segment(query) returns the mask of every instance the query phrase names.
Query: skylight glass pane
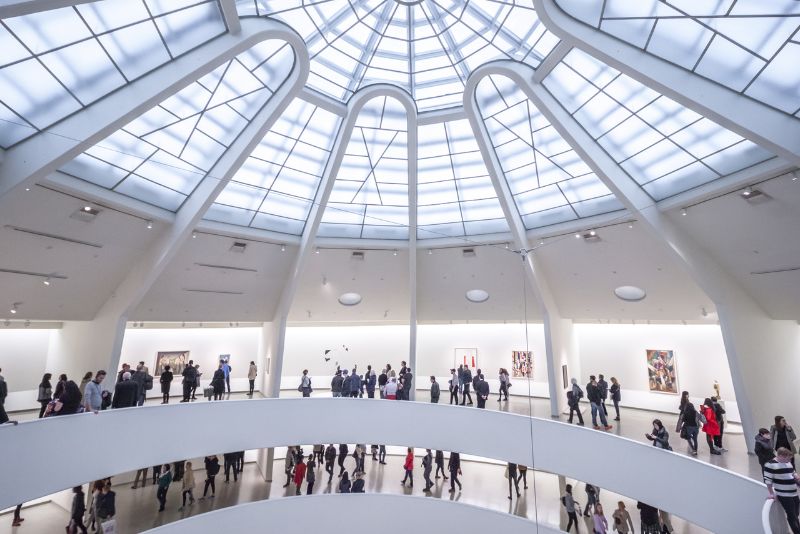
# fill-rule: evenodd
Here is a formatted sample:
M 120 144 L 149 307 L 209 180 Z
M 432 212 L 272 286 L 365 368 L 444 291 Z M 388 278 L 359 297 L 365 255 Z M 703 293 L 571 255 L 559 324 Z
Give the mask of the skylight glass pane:
M 205 42 L 211 37 L 221 34 L 225 28 L 221 13 L 216 2 L 209 2 L 158 17 L 156 21 L 159 29 L 173 56 L 178 56 Z M 172 5 L 175 0 L 170 0 L 167 4 Z
M 698 1 L 657 0 L 589 2 L 580 0 L 556 0 L 557 4 L 569 15 L 606 33 L 693 72 L 790 114 L 796 113 L 800 107 L 800 69 L 795 68 L 800 60 L 800 42 L 797 37 L 800 26 L 800 3 L 795 0 L 740 0 Z M 563 102 L 570 111 L 571 103 Z
M 544 85 L 571 115 L 629 175 L 656 201 L 669 197 L 775 157 L 732 132 L 663 96 L 659 96 L 631 78 L 620 76 L 610 67 L 594 69 L 596 77 L 591 77 L 591 69 L 577 70 L 569 65 L 586 65 L 587 61 L 583 52 L 573 48 L 560 66 L 562 74 L 555 75 L 557 68 L 544 81 Z M 575 100 L 569 95 L 590 90 L 601 91 L 596 97 L 598 104 L 588 103 L 582 108 L 570 112 Z M 565 79 L 571 84 L 568 90 L 560 85 Z M 614 126 L 615 118 L 629 117 Z M 569 76 L 564 76 L 565 68 L 572 71 Z M 614 78 L 608 83 L 609 74 Z

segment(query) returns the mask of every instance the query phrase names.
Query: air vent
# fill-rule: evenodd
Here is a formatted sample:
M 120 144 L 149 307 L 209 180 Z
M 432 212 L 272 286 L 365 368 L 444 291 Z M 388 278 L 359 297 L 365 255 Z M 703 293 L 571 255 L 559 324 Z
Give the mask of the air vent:
M 365 253 L 362 251 L 353 251 L 351 255 L 351 260 L 364 261 L 365 259 Z
M 602 241 L 598 233 L 594 231 L 589 231 L 591 232 L 584 233 L 582 237 L 583 237 L 584 241 L 588 243 L 596 243 Z
M 230 249 L 231 252 L 238 253 L 244 253 L 246 249 L 247 245 L 246 243 L 242 242 L 234 242 Z
M 748 187 L 740 193 L 741 197 L 751 203 L 756 204 L 764 202 L 769 200 L 772 198 L 768 195 L 767 195 L 760 190 L 752 187 Z
M 225 270 L 230 270 L 248 272 L 258 272 L 257 269 L 242 267 L 215 264 L 199 263 L 196 262 L 195 265 L 201 267 Z
M 475 257 L 476 253 L 474 248 L 466 248 L 462 249 L 462 256 L 466 258 L 467 257 Z
M 218 290 L 203 289 L 187 288 L 182 288 L 183 291 L 197 293 L 209 293 L 213 294 L 236 295 L 243 295 L 244 293 L 240 291 Z
M 64 241 L 66 242 L 88 246 L 96 248 L 103 248 L 103 245 L 79 240 L 57 235 L 25 228 L 8 225 L 4 227 L 15 231 L 31 235 Z
M 89 206 L 85 206 L 77 210 L 70 215 L 70 219 L 78 220 L 84 222 L 92 222 L 101 211 Z

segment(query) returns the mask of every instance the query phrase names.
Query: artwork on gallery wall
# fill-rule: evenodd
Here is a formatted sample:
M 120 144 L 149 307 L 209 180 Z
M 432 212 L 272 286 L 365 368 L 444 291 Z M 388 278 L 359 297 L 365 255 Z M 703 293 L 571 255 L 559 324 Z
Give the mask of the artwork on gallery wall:
M 473 370 L 477 369 L 478 365 L 478 352 L 477 348 L 456 348 L 454 351 L 454 368 L 458 368 L 459 365 L 463 365 Z
M 647 349 L 646 353 L 649 387 L 651 392 L 678 394 L 678 387 L 676 363 L 674 352 L 673 350 L 657 350 Z
M 230 364 L 231 356 L 230 354 L 223 354 L 219 355 L 219 361 L 223 361 L 228 364 Z
M 532 355 L 531 351 L 512 351 L 512 377 L 524 377 L 531 378 L 533 373 L 532 362 Z
M 190 351 L 161 351 L 163 352 L 158 352 L 154 369 L 154 376 L 160 376 L 164 370 L 165 366 L 169 365 L 172 372 L 176 375 L 181 375 L 189 360 Z
M 569 385 L 567 364 L 563 364 L 561 368 L 562 372 L 562 379 L 563 389 L 567 389 Z

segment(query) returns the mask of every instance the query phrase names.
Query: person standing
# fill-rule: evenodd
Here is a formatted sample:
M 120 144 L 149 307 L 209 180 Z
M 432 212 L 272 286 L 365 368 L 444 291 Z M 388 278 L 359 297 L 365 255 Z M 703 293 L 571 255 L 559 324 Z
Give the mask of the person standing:
M 220 360 L 222 364 L 222 369 L 224 373 L 227 394 L 231 394 L 230 381 L 230 376 L 232 369 L 227 359 Z
M 422 460 L 423 476 L 425 481 L 425 485 L 424 492 L 430 492 L 430 488 L 434 486 L 434 484 L 430 477 L 433 465 L 433 458 L 432 453 L 430 449 L 426 449 L 426 453 Z
M 189 402 L 192 392 L 192 388 L 196 387 L 195 384 L 197 377 L 197 370 L 194 366 L 193 360 L 189 360 L 188 364 L 182 373 L 183 378 L 182 382 L 183 390 L 183 399 L 179 402 Z
M 89 530 L 96 531 L 98 530 L 97 503 L 103 487 L 105 483 L 103 480 L 96 480 L 91 487 L 91 492 L 88 497 L 89 501 L 87 507 L 87 517 L 85 522 Z
M 336 398 L 338 397 L 342 397 L 343 382 L 344 380 L 341 372 L 338 368 L 331 381 L 331 387 L 332 397 Z
M 402 400 L 411 400 L 410 398 L 413 394 L 413 374 L 410 368 L 407 368 L 406 372 L 402 376 Z
M 162 396 L 162 400 L 161 404 L 168 404 L 169 400 L 171 384 L 174 378 L 174 374 L 171 370 L 171 366 L 169 365 L 164 366 L 164 370 L 160 376 L 159 382 L 160 384 Z
M 601 404 L 603 411 L 607 417 L 608 413 L 606 405 L 606 401 L 608 397 L 609 385 L 605 380 L 603 374 L 599 374 L 599 379 L 597 383 L 598 388 L 600 392 Z
M 508 499 L 511 500 L 512 498 L 512 482 L 515 488 L 518 499 L 521 495 L 519 488 L 518 472 L 517 468 L 517 464 L 509 462 L 507 465 L 506 475 L 508 479 L 509 492 Z
M 572 485 L 568 484 L 565 487 L 565 493 L 561 498 L 561 502 L 564 507 L 568 517 L 568 522 L 565 531 L 569 532 L 573 524 L 575 525 L 575 533 L 579 532 L 578 522 L 576 508 L 579 506 L 574 499 L 572 493 Z
M 719 426 L 716 420 L 716 416 L 710 398 L 706 398 L 703 405 L 701 406 L 702 414 L 705 419 L 702 429 L 706 436 L 711 455 L 721 455 L 721 452 L 715 447 L 714 438 L 719 435 Z
M 96 512 L 99 524 L 102 528 L 103 523 L 112 519 L 113 519 L 116 514 L 115 501 L 115 492 L 111 490 L 111 483 L 106 481 L 98 498 L 96 508 Z
M 252 397 L 254 393 L 255 380 L 257 376 L 257 367 L 254 361 L 251 361 L 249 366 L 248 373 L 249 389 L 248 396 Z
M 306 477 L 307 488 L 306 495 L 312 495 L 314 485 L 316 478 L 315 468 L 316 468 L 315 456 L 313 454 L 309 456 L 307 464 Z
M 791 462 L 794 454 L 791 450 L 785 447 L 778 447 L 776 456 L 764 465 L 764 481 L 767 487 L 769 499 L 777 499 L 784 509 L 788 523 L 793 534 L 800 534 L 800 520 L 798 516 L 800 509 L 800 498 L 798 498 L 798 485 L 800 478 Z
M 112 404 L 112 408 L 123 408 L 136 406 L 136 404 L 138 389 L 137 385 L 131 381 L 131 375 L 128 371 L 122 374 L 122 380 L 116 384 Z
M 200 388 L 202 374 L 199 369 L 200 365 L 198 364 L 194 366 L 195 372 L 194 379 L 190 389 L 191 401 L 196 401 L 196 391 L 199 386 Z M 212 376 L 213 379 L 213 373 Z
M 388 377 L 386 369 L 384 368 L 379 375 L 377 380 L 379 391 L 379 396 L 381 399 L 385 398 L 384 389 L 388 381 Z
M 386 465 L 385 459 L 386 457 L 386 447 L 383 443 L 379 445 L 378 458 L 379 464 L 384 465 Z
M 172 472 L 169 464 L 165 464 L 162 469 L 162 473 L 159 477 L 158 481 L 157 498 L 160 506 L 158 511 L 161 512 L 165 510 L 167 491 L 168 493 L 169 486 L 172 482 Z
M 342 475 L 341 479 L 338 485 L 338 489 L 339 493 L 351 493 L 351 484 L 348 473 L 345 471 Z
M 461 406 L 465 405 L 466 398 L 470 398 L 469 399 L 468 405 L 473 405 L 472 397 L 470 393 L 470 389 L 472 378 L 472 374 L 470 369 L 466 366 L 462 366 L 462 374 L 461 381 L 463 390 L 462 393 L 462 399 Z
M 584 509 L 583 514 L 584 517 L 590 517 L 590 510 L 592 510 L 594 505 L 598 502 L 598 488 L 590 483 L 585 483 L 585 492 L 587 496 L 587 503 Z
M 573 415 L 577 413 L 578 419 L 578 423 L 580 426 L 584 426 L 584 422 L 580 408 L 578 398 L 575 396 L 574 391 L 571 390 L 567 392 L 567 403 L 570 409 L 569 417 L 568 421 L 571 425 L 573 422 Z
M 621 534 L 635 533 L 635 529 L 630 515 L 623 501 L 618 501 L 618 508 L 613 512 L 612 516 L 614 527 L 612 527 Z
M 146 393 L 148 378 L 148 374 L 144 370 L 144 366 L 138 365 L 136 371 L 131 376 L 131 381 L 137 385 L 137 397 L 136 406 L 141 406 L 144 404 Z
M 406 480 L 410 480 L 410 487 L 413 488 L 413 467 L 414 457 L 412 448 L 408 448 L 404 463 L 404 467 L 405 473 L 404 479 L 401 481 L 401 485 L 405 486 Z
M 295 461 L 295 452 L 293 446 L 289 446 L 286 453 L 284 461 L 284 471 L 286 475 L 286 481 L 282 488 L 285 488 L 289 486 L 293 479 L 293 472 Z
M 770 431 L 765 428 L 760 428 L 758 433 L 755 437 L 754 451 L 757 457 L 762 470 L 762 477 L 763 475 L 765 464 L 774 458 L 774 450 L 772 447 L 772 443 Z
M 311 391 L 312 393 L 311 379 L 308 375 L 308 370 L 304 369 L 302 373 L 301 382 L 299 388 L 304 398 L 310 397 Z
M 440 388 L 438 383 L 434 375 L 430 376 L 431 385 L 430 389 L 431 403 L 438 403 L 440 396 Z
M 6 423 L 10 421 L 8 416 L 5 410 L 4 404 L 8 394 L 8 387 L 4 377 L 0 373 L 0 424 Z M 1 368 L 0 372 L 2 372 Z
M 193 493 L 195 486 L 195 479 L 191 462 L 187 461 L 185 464 L 184 476 L 182 478 L 182 486 L 181 490 L 182 494 L 182 505 L 179 509 L 180 512 L 186 505 L 187 495 L 189 498 L 189 504 L 190 506 L 194 504 L 195 500 Z
M 618 381 L 615 377 L 611 377 L 610 395 L 614 406 L 616 416 L 614 420 L 616 421 L 620 421 L 619 404 L 621 397 L 621 387 Z
M 598 502 L 594 508 L 594 512 L 592 516 L 594 531 L 595 534 L 606 534 L 608 531 L 608 522 L 604 515 L 602 504 Z
M 360 376 L 357 372 L 357 368 L 354 367 L 352 370 L 349 383 L 349 396 L 353 398 L 357 398 L 361 389 L 362 385 Z
M 448 478 L 445 473 L 444 464 L 444 458 L 442 450 L 436 450 L 435 457 L 435 462 L 436 466 L 435 477 L 436 479 L 440 478 L 439 473 L 440 471 L 445 482 Z
M 386 385 L 384 389 L 385 399 L 390 400 L 396 400 L 397 398 L 398 385 L 395 377 L 391 377 Z
M 488 384 L 485 380 L 483 374 L 477 374 L 478 380 L 475 387 L 475 391 L 477 400 L 478 408 L 485 409 L 487 401 L 490 395 L 490 389 Z
M 499 377 L 498 375 L 500 386 L 498 400 L 499 403 L 503 400 L 508 401 L 508 388 L 510 381 L 509 374 L 505 368 L 500 368 L 499 371 Z M 505 397 L 505 399 L 502 398 Z
M 141 468 L 137 470 L 133 486 L 131 486 L 131 489 L 137 489 L 139 486 L 140 479 L 142 482 L 141 486 L 143 487 L 147 486 L 147 479 L 148 481 L 147 473 L 148 469 L 147 467 Z
M 306 474 L 306 465 L 302 456 L 300 456 L 297 460 L 294 470 L 294 483 L 296 487 L 295 490 L 295 495 L 301 495 L 302 484 L 305 478 Z
M 576 378 L 572 378 L 571 381 L 571 390 L 576 398 L 577 398 L 579 402 L 584 396 L 584 392 L 583 391 L 578 384 Z
M 53 391 L 52 386 L 50 381 L 52 377 L 52 373 L 45 373 L 38 387 L 38 391 L 37 402 L 39 402 L 41 407 L 39 414 L 39 418 L 43 418 L 45 412 L 48 405 L 52 399 Z
M 680 436 L 687 440 L 691 450 L 692 455 L 696 456 L 698 444 L 697 440 L 699 431 L 699 416 L 692 402 L 687 402 L 681 410 L 679 424 L 681 425 L 679 429 L 680 433 Z
M 325 450 L 324 457 L 325 455 L 325 470 L 329 475 L 328 485 L 332 482 L 332 479 L 334 471 L 334 465 L 336 458 L 336 450 L 333 444 L 330 444 Z
M 68 380 L 67 375 L 63 373 L 59 375 L 59 379 L 56 385 L 54 393 L 52 398 L 56 399 L 60 398 L 63 394 L 65 390 L 66 384 Z
M 776 450 L 782 447 L 788 449 L 792 454 L 790 459 L 792 466 L 795 466 L 795 461 L 794 456 L 797 451 L 794 443 L 797 438 L 793 428 L 787 424 L 786 419 L 782 416 L 776 415 L 774 419 L 775 424 L 771 426 L 770 431 L 772 445 L 772 449 Z
M 723 447 L 722 441 L 724 433 L 724 416 L 726 412 L 716 396 L 710 398 L 712 402 L 712 407 L 714 411 L 719 428 L 719 435 L 714 438 L 714 442 L 717 449 L 721 452 L 727 452 L 727 449 Z
M 366 385 L 366 389 L 368 398 L 374 399 L 374 395 L 377 383 L 377 377 L 375 372 L 369 364 L 367 367 L 367 372 L 365 377 Z
M 348 444 L 340 444 L 339 449 L 338 464 L 340 468 L 340 472 L 338 476 L 341 478 L 346 471 L 344 466 L 344 462 L 348 454 L 349 449 Z
M 312 457 L 315 461 L 317 465 L 322 466 L 324 458 L 324 445 L 320 444 L 314 444 L 312 451 Z
M 450 401 L 451 406 L 455 402 L 456 406 L 459 404 L 458 399 L 458 393 L 460 385 L 460 380 L 458 375 L 455 369 L 450 369 L 451 377 L 449 381 Z
M 214 373 L 212 378 L 211 385 L 213 388 L 214 395 L 213 399 L 216 401 L 222 399 L 225 389 L 225 379 L 224 362 L 220 361 L 218 368 Z
M 233 470 L 234 482 L 238 482 L 238 472 L 236 466 L 238 459 L 238 452 L 230 452 L 223 454 L 223 464 L 225 476 L 225 484 L 229 483 L 230 471 Z
M 605 412 L 603 411 L 602 404 L 602 397 L 594 375 L 590 375 L 590 381 L 586 387 L 587 397 L 590 401 L 592 420 L 594 429 L 598 429 L 600 428 L 597 423 L 597 415 L 599 414 L 604 430 L 609 430 L 613 427 L 607 423 Z
M 85 389 L 87 384 L 93 379 L 93 375 L 91 371 L 87 372 L 86 372 L 79 385 L 79 388 L 81 393 L 85 398 Z
M 460 454 L 456 452 L 451 452 L 448 463 L 448 469 L 450 472 L 450 478 L 451 482 L 450 493 L 455 493 L 455 485 L 457 484 L 460 492 L 462 489 L 462 484 L 458 479 L 458 475 L 462 474 L 460 466 Z
M 87 534 L 87 528 L 82 521 L 86 510 L 85 497 L 82 486 L 76 486 L 72 488 L 74 494 L 71 508 L 69 525 L 67 527 L 67 532 L 72 533 L 77 532 L 77 528 L 81 530 L 82 534 Z
M 640 511 L 641 534 L 659 534 L 660 528 L 660 521 L 657 509 L 641 501 L 637 501 L 637 507 Z
M 213 499 L 215 496 L 215 476 L 220 472 L 219 459 L 215 454 L 211 456 L 206 456 L 204 460 L 204 465 L 206 473 L 206 477 L 203 495 L 200 500 L 204 500 L 210 487 L 211 491 L 211 495 L 208 499 Z
M 103 370 L 99 370 L 95 375 L 94 379 L 89 382 L 85 387 L 84 404 L 85 411 L 97 413 L 102 410 L 102 391 L 101 384 L 106 376 L 106 372 Z

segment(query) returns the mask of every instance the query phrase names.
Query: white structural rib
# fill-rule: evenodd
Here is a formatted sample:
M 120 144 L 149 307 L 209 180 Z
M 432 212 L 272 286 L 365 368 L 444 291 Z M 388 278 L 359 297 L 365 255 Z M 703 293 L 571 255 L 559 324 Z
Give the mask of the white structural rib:
M 96 0 L 0 0 L 0 19 L 4 19 L 14 17 L 45 11 L 88 3 Z
M 781 388 L 763 388 L 763 384 L 774 381 L 775 377 L 770 378 L 769 369 L 779 364 L 781 355 L 787 350 L 786 339 L 796 339 L 796 322 L 772 320 L 763 310 L 711 256 L 687 234 L 675 225 L 643 190 L 563 108 L 542 85 L 532 83 L 533 68 L 507 60 L 486 65 L 486 70 L 511 78 L 557 130 L 634 216 L 642 222 L 653 238 L 664 246 L 715 304 L 720 320 L 720 325 L 745 435 L 753 435 L 758 427 L 757 421 L 769 421 L 775 406 L 783 404 L 776 392 Z M 748 448 L 754 445 L 748 439 Z
M 755 100 L 743 96 L 725 87 L 686 70 L 582 23 L 563 12 L 554 0 L 533 0 L 537 14 L 549 29 L 567 43 L 587 52 L 627 75 L 637 80 L 732 131 L 795 164 L 800 166 L 800 121 Z
M 220 9 L 227 28 L 230 34 L 239 34 L 241 31 L 241 24 L 236 4 L 236 0 L 219 0 Z
M 82 110 L 7 150 L 0 168 L 0 212 L 4 198 L 11 192 L 29 187 L 160 102 L 242 52 L 261 42 L 272 39 L 286 41 L 295 51 L 295 55 L 308 55 L 303 41 L 291 28 L 277 21 L 260 18 L 249 18 L 241 21 L 242 31 L 237 35 L 225 34 L 139 78 Z
M 464 94 L 464 108 L 471 125 L 491 179 L 494 188 L 512 234 L 516 247 L 524 253 L 527 274 L 544 321 L 545 343 L 551 416 L 556 417 L 562 412 L 566 401 L 563 388 L 559 387 L 561 366 L 567 364 L 572 375 L 580 377 L 580 371 L 572 340 L 572 320 L 564 319 L 559 313 L 557 304 L 540 268 L 540 263 L 534 251 L 526 252 L 531 249 L 523 222 L 515 204 L 505 175 L 478 107 L 475 96 L 478 85 L 483 78 L 492 74 L 504 74 L 504 69 L 496 70 L 491 63 L 474 70 L 466 84 Z
M 386 84 L 374 84 L 361 89 L 352 96 L 347 105 L 347 114 L 341 124 L 312 206 L 300 241 L 299 250 L 288 281 L 283 291 L 271 327 L 276 330 L 270 349 L 271 355 L 271 364 L 266 391 L 267 397 L 279 397 L 285 342 L 285 331 L 289 312 L 301 277 L 313 252 L 314 245 L 321 221 L 360 111 L 369 100 L 384 96 L 394 98 L 404 106 L 408 123 L 409 190 L 412 186 L 411 177 L 413 172 L 415 187 L 416 181 L 417 158 L 416 125 L 417 112 L 415 104 L 410 95 L 401 88 Z M 415 345 L 411 344 L 409 363 L 416 362 Z M 414 321 L 412 333 L 416 336 L 416 325 Z M 415 306 L 412 306 L 412 314 L 415 319 Z M 410 291 L 415 295 L 415 286 Z

